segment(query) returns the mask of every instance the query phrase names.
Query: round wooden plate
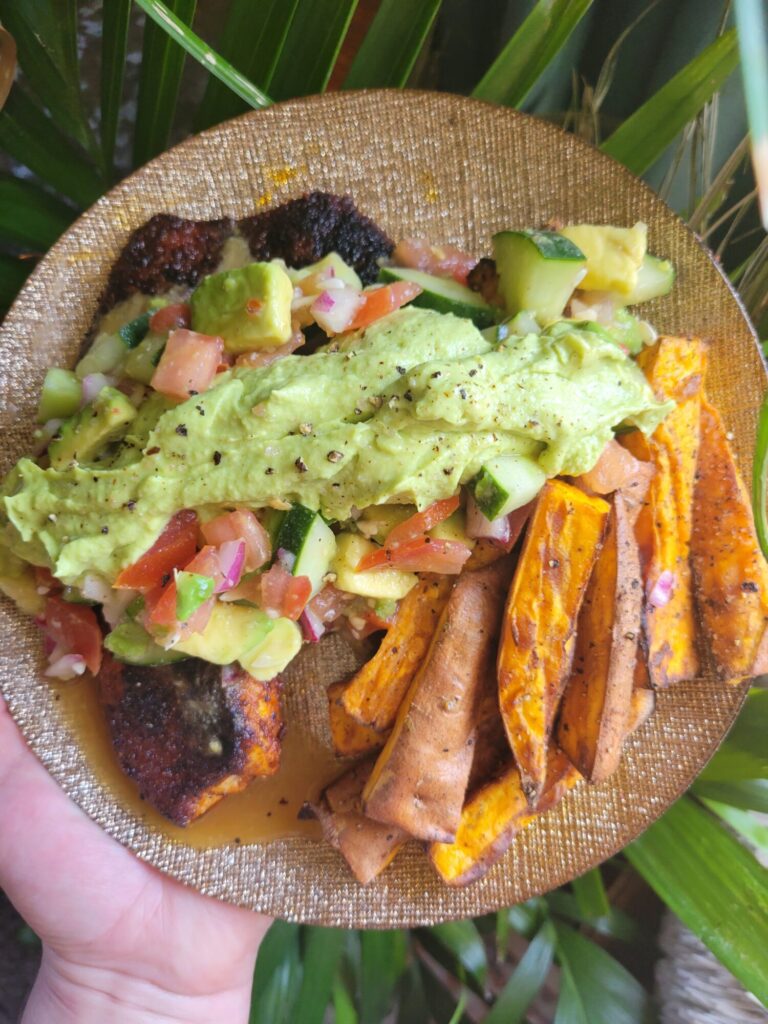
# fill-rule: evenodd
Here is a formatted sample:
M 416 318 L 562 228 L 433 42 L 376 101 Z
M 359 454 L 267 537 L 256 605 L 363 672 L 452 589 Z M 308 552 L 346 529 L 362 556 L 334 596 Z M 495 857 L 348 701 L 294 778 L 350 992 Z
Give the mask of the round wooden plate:
M 4 432 L 3 471 L 29 448 L 38 391 L 47 365 L 71 365 L 94 314 L 109 268 L 131 230 L 160 210 L 194 218 L 241 217 L 314 188 L 347 194 L 394 238 L 413 234 L 487 255 L 492 232 L 506 227 L 536 225 L 555 219 L 629 225 L 640 219 L 648 224 L 650 250 L 673 260 L 679 274 L 673 294 L 650 305 L 647 316 L 664 332 L 702 335 L 712 341 L 709 392 L 723 412 L 744 468 L 751 458 L 757 408 L 766 376 L 749 323 L 733 291 L 697 237 L 645 185 L 612 160 L 554 126 L 510 110 L 446 94 L 372 91 L 329 94 L 286 103 L 233 120 L 170 150 L 120 184 L 77 221 L 38 266 L 7 317 L 0 333 L 0 421 Z M 7 602 L 1 603 L 0 688 L 33 750 L 66 792 L 104 829 L 146 861 L 205 893 L 273 915 L 314 924 L 367 927 L 420 925 L 487 912 L 557 887 L 628 844 L 686 789 L 721 741 L 743 701 L 745 687 L 728 688 L 703 677 L 660 694 L 656 716 L 630 741 L 620 771 L 604 785 L 577 787 L 558 808 L 518 835 L 507 855 L 484 879 L 464 889 L 449 889 L 437 879 L 416 843 L 407 847 L 377 881 L 364 889 L 355 882 L 339 856 L 327 845 L 301 839 L 200 849 L 160 832 L 127 807 L 93 770 L 50 686 L 43 680 L 39 632 Z M 349 670 L 349 657 L 337 640 L 306 651 L 288 674 L 286 689 L 288 728 L 299 722 L 319 742 L 327 742 L 325 687 Z

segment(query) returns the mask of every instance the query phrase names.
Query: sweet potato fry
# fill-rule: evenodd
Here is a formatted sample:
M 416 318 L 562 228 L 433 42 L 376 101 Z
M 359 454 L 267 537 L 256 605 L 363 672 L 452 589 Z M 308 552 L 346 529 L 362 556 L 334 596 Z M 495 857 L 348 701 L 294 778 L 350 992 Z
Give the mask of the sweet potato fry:
M 351 718 L 382 732 L 390 729 L 394 723 L 399 707 L 417 671 L 423 662 L 436 630 L 438 620 L 456 581 L 448 576 L 427 575 L 423 577 L 401 602 L 392 625 L 384 637 L 377 652 L 348 683 L 340 697 L 343 709 Z
M 634 688 L 631 697 L 629 713 L 626 726 L 626 736 L 631 735 L 647 721 L 654 712 L 656 703 L 656 695 L 654 690 L 646 688 Z
M 483 679 L 492 674 L 503 601 L 511 572 L 508 558 L 480 570 L 461 574 L 442 614 L 427 660 L 417 674 L 400 709 L 391 736 L 378 759 L 363 794 L 363 809 L 370 818 L 398 826 L 419 839 L 451 841 L 458 826 L 471 767 L 478 700 Z
M 768 671 L 768 566 L 761 552 L 754 525 L 749 498 L 735 463 L 721 418 L 716 410 L 705 400 L 701 412 L 701 435 L 693 515 L 692 560 L 696 597 L 709 647 L 718 673 L 723 680 L 733 683 Z
M 328 688 L 330 730 L 334 749 L 338 755 L 346 757 L 356 757 L 371 751 L 380 749 L 386 741 L 387 735 L 367 725 L 362 724 L 347 713 L 343 703 L 343 697 L 348 684 L 342 681 L 334 684 Z
M 579 616 L 573 669 L 561 705 L 557 736 L 559 745 L 584 777 L 592 782 L 601 782 L 618 768 L 630 710 L 642 609 L 642 587 L 637 543 L 621 492 L 616 491 L 604 543 L 596 561 Z
M 356 766 L 326 789 L 319 803 L 311 808 L 321 824 L 325 839 L 342 854 L 359 883 L 366 885 L 383 871 L 409 837 L 400 829 L 373 821 L 363 815 L 361 808 L 361 793 L 373 766 L 373 761 L 369 760 Z
M 694 480 L 698 450 L 702 384 L 706 366 L 706 348 L 699 339 L 664 337 L 638 358 L 658 398 L 675 400 L 677 405 L 648 440 L 638 432 L 623 435 L 621 442 L 638 458 L 650 457 L 656 469 L 645 504 L 638 517 L 637 532 L 646 587 L 644 626 L 647 639 L 649 673 L 654 688 L 695 677 L 699 669 L 690 558 Z M 672 581 L 672 594 L 666 605 L 653 598 L 660 580 Z
M 517 831 L 529 824 L 537 816 L 554 807 L 579 778 L 579 773 L 562 752 L 554 747 L 548 753 L 546 779 L 535 810 L 530 809 L 518 769 L 511 765 L 497 778 L 482 787 L 465 803 L 455 841 L 451 843 L 432 842 L 428 852 L 433 865 L 445 883 L 454 886 L 466 885 L 481 878 L 505 853 Z
M 546 780 L 547 742 L 560 698 L 570 673 L 578 612 L 601 544 L 610 509 L 608 503 L 559 480 L 552 480 L 543 488 L 529 528 L 506 605 L 498 657 L 499 702 L 507 734 L 531 806 L 535 806 Z

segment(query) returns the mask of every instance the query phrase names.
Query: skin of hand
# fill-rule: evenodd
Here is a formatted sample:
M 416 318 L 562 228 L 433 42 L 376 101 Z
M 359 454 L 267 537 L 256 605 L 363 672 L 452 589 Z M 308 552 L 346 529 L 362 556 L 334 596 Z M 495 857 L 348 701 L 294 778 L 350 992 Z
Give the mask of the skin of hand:
M 23 1017 L 23 1024 L 104 1024 L 137 1024 L 182 1021 L 188 1024 L 237 1023 L 247 1021 L 254 964 L 260 941 L 271 922 L 268 918 L 207 898 L 150 868 L 102 831 L 60 789 L 25 744 L 0 695 L 0 886 L 43 942 L 43 963 Z

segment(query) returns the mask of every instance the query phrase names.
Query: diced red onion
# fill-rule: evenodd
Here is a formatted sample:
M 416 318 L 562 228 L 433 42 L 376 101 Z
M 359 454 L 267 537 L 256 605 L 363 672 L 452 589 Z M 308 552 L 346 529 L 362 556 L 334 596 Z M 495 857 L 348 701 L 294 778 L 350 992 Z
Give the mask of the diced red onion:
M 115 590 L 102 578 L 94 574 L 86 574 L 80 587 L 81 593 L 87 599 L 101 604 L 104 617 L 110 626 L 115 626 L 122 616 L 125 609 L 137 595 L 137 591 L 127 589 Z
M 325 290 L 314 300 L 312 307 L 312 312 L 316 314 L 319 313 L 326 313 L 332 311 L 336 304 L 336 299 L 331 295 L 329 291 Z
M 49 438 L 54 436 L 62 425 L 64 420 L 60 418 L 49 420 L 40 428 L 41 432 Z
M 276 553 L 276 559 L 279 564 L 290 573 L 292 574 L 296 559 L 295 554 L 283 548 L 279 548 Z
M 217 584 L 215 592 L 220 593 L 234 588 L 239 582 L 244 569 L 246 548 L 245 541 L 241 539 L 224 542 L 218 549 L 218 555 L 222 577 Z
M 480 538 L 493 540 L 501 544 L 507 544 L 510 538 L 510 525 L 508 517 L 501 516 L 491 522 L 480 509 L 473 497 L 469 495 L 467 500 L 466 515 L 466 525 L 467 535 L 471 538 Z
M 317 643 L 326 631 L 325 625 L 309 606 L 304 608 L 299 619 L 299 624 L 301 628 L 304 639 L 311 643 Z
M 349 327 L 362 301 L 360 292 L 350 287 L 345 287 L 335 290 L 332 294 L 326 290 L 317 298 L 310 308 L 310 312 L 319 326 L 329 335 L 341 333 Z
M 45 671 L 45 675 L 62 680 L 70 680 L 75 678 L 84 674 L 86 667 L 84 659 L 79 654 L 65 654 L 49 664 Z
M 116 378 L 99 373 L 93 373 L 85 376 L 82 381 L 82 390 L 81 407 L 92 401 L 106 386 L 114 386 L 117 382 Z
M 664 570 L 660 575 L 658 579 L 651 589 L 648 595 L 648 604 L 654 607 L 659 608 L 663 607 L 668 604 L 672 596 L 676 580 L 674 574 L 668 570 Z

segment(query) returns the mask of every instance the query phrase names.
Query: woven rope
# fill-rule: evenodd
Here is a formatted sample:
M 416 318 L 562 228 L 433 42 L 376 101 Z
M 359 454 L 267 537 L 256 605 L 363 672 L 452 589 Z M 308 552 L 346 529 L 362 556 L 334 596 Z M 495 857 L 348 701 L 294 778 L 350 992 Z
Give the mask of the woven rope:
M 690 931 L 670 912 L 665 915 L 659 939 L 660 947 L 665 955 L 657 964 L 656 977 L 661 1014 L 661 1024 L 767 1024 L 768 1013 L 751 993 L 746 992 L 739 983 L 694 934 Z

